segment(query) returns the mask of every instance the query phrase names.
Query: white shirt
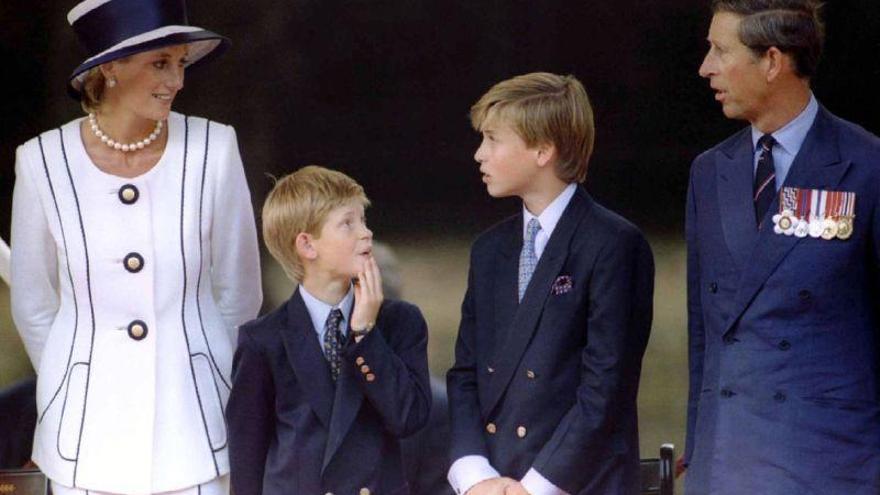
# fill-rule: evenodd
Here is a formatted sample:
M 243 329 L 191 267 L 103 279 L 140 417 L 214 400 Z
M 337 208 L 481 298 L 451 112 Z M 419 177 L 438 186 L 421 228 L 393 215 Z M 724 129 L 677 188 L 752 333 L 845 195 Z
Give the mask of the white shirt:
M 527 226 L 531 218 L 537 218 L 541 228 L 535 236 L 535 248 L 536 259 L 540 258 L 565 209 L 576 191 L 577 184 L 571 183 L 536 217 L 523 204 L 523 238 L 525 239 Z M 486 457 L 478 455 L 469 455 L 457 459 L 450 468 L 447 477 L 449 482 L 458 495 L 462 495 L 475 485 L 485 480 L 501 476 Z M 520 481 L 531 495 L 568 495 L 568 493 L 556 486 L 532 467 Z
M 330 312 L 334 309 L 338 309 L 342 312 L 343 318 L 340 324 L 340 330 L 343 336 L 348 336 L 349 320 L 354 301 L 353 288 L 350 288 L 348 292 L 338 304 L 334 305 L 330 305 L 318 299 L 307 291 L 304 286 L 300 283 L 299 290 L 311 319 L 319 341 L 319 345 L 323 348 L 326 331 L 326 322 Z

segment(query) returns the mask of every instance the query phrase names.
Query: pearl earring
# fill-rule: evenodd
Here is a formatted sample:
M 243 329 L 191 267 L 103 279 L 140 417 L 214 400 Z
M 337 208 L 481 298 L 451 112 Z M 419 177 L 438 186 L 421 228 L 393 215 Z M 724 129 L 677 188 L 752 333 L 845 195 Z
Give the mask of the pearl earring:
M 107 86 L 111 88 L 116 86 L 117 82 L 115 78 L 109 78 L 107 81 Z

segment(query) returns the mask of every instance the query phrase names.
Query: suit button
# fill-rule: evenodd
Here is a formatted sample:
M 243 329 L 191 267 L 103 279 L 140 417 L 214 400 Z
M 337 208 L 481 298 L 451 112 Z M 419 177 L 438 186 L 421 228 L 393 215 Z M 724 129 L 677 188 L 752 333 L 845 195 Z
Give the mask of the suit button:
M 523 426 L 518 426 L 516 430 L 516 433 L 519 438 L 523 438 L 525 437 L 527 433 L 527 429 Z
M 487 366 L 487 371 L 489 374 L 493 374 L 495 371 L 495 369 L 493 367 L 489 366 Z
M 134 203 L 138 200 L 139 196 L 139 192 L 136 186 L 129 184 L 125 184 L 120 188 L 118 192 L 118 196 L 120 200 L 123 204 L 129 205 Z
M 123 263 L 126 270 L 132 273 L 137 273 L 142 269 L 144 262 L 143 257 L 139 254 L 135 252 L 127 254 L 123 260 Z
M 334 495 L 332 492 L 328 492 L 324 495 Z
M 495 424 L 490 422 L 486 426 L 486 430 L 489 434 L 493 434 L 494 435 L 496 433 L 497 429 Z
M 371 492 L 368 488 L 364 487 L 359 490 L 359 495 L 370 495 L 371 493 Z
M 360 370 L 362 374 L 366 374 L 370 372 L 370 369 L 368 365 L 362 365 L 360 368 Z
M 730 398 L 736 394 L 734 392 L 730 390 L 725 388 L 720 391 L 721 396 L 724 398 Z
M 355 361 L 358 366 L 360 366 L 364 364 L 365 363 L 365 359 L 363 357 L 359 356 L 360 357 L 357 357 Z
M 371 382 L 373 382 L 375 379 L 376 378 L 374 374 L 372 373 L 367 373 L 365 376 L 366 381 Z
M 778 347 L 781 350 L 785 351 L 790 349 L 791 345 L 787 340 L 783 340 L 779 342 Z
M 536 375 L 534 371 L 532 370 L 527 370 L 526 373 L 527 378 L 530 379 L 535 379 L 536 377 Z
M 785 402 L 786 400 L 786 396 L 784 393 L 780 392 L 776 392 L 773 397 L 773 399 L 777 402 Z
M 130 337 L 131 338 L 137 341 L 141 340 L 147 336 L 148 330 L 146 323 L 140 320 L 133 320 L 129 325 L 127 329 Z
M 733 345 L 738 340 L 731 335 L 727 335 L 723 337 L 723 342 L 728 345 Z
M 803 301 L 808 301 L 811 299 L 812 295 L 810 291 L 806 290 L 800 290 L 798 294 L 799 298 Z
M 718 286 L 716 282 L 713 282 L 709 284 L 709 292 L 715 294 L 713 293 L 717 293 L 718 289 Z

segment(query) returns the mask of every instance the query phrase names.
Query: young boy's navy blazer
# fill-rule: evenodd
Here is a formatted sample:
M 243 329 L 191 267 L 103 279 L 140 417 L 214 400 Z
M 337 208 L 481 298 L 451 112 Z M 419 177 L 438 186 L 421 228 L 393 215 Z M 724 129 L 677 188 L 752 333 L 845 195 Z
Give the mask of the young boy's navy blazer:
M 428 329 L 418 308 L 405 302 L 386 300 L 381 307 L 374 329 L 358 343 L 349 342 L 343 350 L 343 364 L 338 381 L 334 384 L 305 303 L 297 289 L 287 303 L 270 313 L 241 327 L 238 346 L 233 365 L 233 388 L 227 408 L 232 487 L 236 495 L 407 494 L 408 490 L 401 461 L 399 439 L 417 432 L 429 419 L 431 400 L 426 350 Z
M 551 235 L 520 304 L 517 299 L 519 253 L 523 242 L 523 217 L 521 213 L 498 224 L 480 236 L 472 247 L 468 288 L 463 305 L 454 367 L 447 373 L 449 404 L 452 426 L 451 461 L 467 455 L 484 455 L 502 475 L 520 479 L 531 467 L 556 486 L 571 494 L 638 494 L 639 460 L 636 399 L 642 359 L 651 327 L 654 268 L 650 246 L 636 227 L 592 200 L 585 190 L 579 186 Z

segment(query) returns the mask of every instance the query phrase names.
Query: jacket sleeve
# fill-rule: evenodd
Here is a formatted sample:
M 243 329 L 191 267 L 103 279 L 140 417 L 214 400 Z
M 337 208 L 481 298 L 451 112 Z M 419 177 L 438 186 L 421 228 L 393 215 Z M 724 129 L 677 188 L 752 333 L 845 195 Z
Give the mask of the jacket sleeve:
M 246 330 L 241 330 L 239 338 L 239 344 L 233 360 L 233 383 L 226 410 L 232 490 L 238 495 L 262 495 L 262 484 L 266 462 L 271 440 L 275 431 L 275 387 L 269 363 L 266 356 Z
M 429 419 L 431 406 L 431 395 L 427 357 L 427 325 L 419 310 L 413 305 L 396 302 L 397 311 L 387 311 L 388 302 L 383 308 L 375 328 L 358 343 L 346 346 L 344 353 L 346 359 L 357 372 L 359 385 L 365 397 L 380 415 L 386 429 L 394 436 L 405 437 L 414 434 L 423 428 Z
M 234 129 L 210 122 L 211 129 L 220 129 L 208 134 L 208 140 L 216 134 L 221 148 L 217 169 L 213 207 L 213 224 L 211 228 L 211 263 L 213 288 L 219 309 L 229 329 L 233 330 L 256 316 L 262 303 L 262 291 L 259 252 L 253 208 Z
M 483 433 L 483 428 L 478 391 L 476 336 L 477 326 L 474 303 L 474 257 L 472 253 L 468 281 L 468 287 L 461 308 L 461 319 L 455 347 L 455 361 L 453 367 L 447 372 L 447 391 L 449 407 L 451 435 L 450 440 L 450 462 L 454 463 L 457 459 L 473 455 L 489 458 L 489 453 Z
M 625 385 L 639 378 L 642 358 L 650 331 L 652 316 L 654 268 L 653 257 L 648 243 L 636 229 L 627 227 L 601 248 L 588 283 L 587 345 L 582 350 L 580 380 L 576 393 L 576 402 L 564 417 L 538 455 L 532 467 L 547 480 L 568 493 L 579 493 L 596 473 L 589 467 L 597 464 L 600 455 L 606 452 L 616 419 L 615 413 L 621 405 L 624 392 L 633 388 Z
M 44 346 L 60 304 L 58 272 L 59 268 L 56 243 L 49 229 L 48 210 L 42 205 L 37 186 L 39 178 L 36 174 L 43 171 L 28 160 L 26 146 L 20 146 L 16 155 L 16 179 L 13 196 L 11 235 L 11 305 L 12 315 L 34 369 L 38 371 Z M 53 207 L 51 221 L 59 221 Z
M 696 204 L 692 169 L 688 190 L 686 208 L 686 225 L 685 229 L 687 249 L 687 299 L 688 333 L 689 387 L 687 414 L 686 439 L 684 458 L 685 465 L 689 464 L 693 450 L 694 433 L 699 406 L 699 401 L 702 384 L 705 337 L 701 301 L 700 261 L 699 259 Z

